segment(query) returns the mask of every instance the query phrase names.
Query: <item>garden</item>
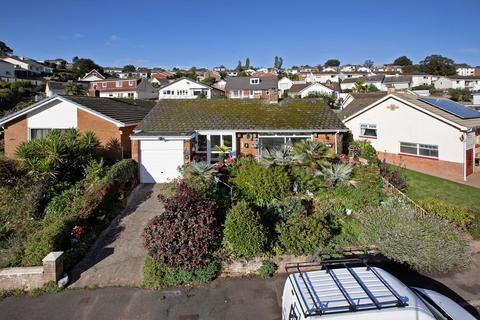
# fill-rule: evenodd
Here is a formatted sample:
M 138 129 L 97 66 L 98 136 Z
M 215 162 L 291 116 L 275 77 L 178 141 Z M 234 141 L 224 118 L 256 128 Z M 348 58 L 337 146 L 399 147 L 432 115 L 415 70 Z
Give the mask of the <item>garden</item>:
M 44 257 L 51 251 L 64 251 L 64 269 L 68 270 L 79 261 L 102 230 L 108 226 L 113 218 L 121 212 L 127 195 L 136 184 L 136 163 L 132 160 L 123 160 L 115 162 L 107 162 L 103 157 L 103 148 L 92 132 L 80 133 L 73 128 L 66 131 L 54 130 L 44 138 L 24 142 L 17 148 L 15 160 L 0 156 L 0 267 L 32 266 L 41 265 Z
M 264 278 L 273 275 L 277 268 L 275 261 L 287 256 L 306 257 L 317 259 L 324 257 L 340 257 L 352 251 L 366 254 L 374 250 L 380 256 L 420 272 L 432 274 L 446 273 L 467 267 L 471 259 L 468 234 L 474 221 L 474 216 L 470 210 L 440 199 L 424 199 L 422 205 L 429 210 L 420 210 L 402 194 L 408 189 L 408 182 L 402 169 L 391 166 L 379 160 L 373 147 L 366 141 L 355 141 L 350 144 L 349 154 L 329 155 L 324 145 L 313 140 L 305 140 L 292 145 L 286 145 L 278 149 L 266 150 L 259 161 L 249 157 L 238 159 L 229 156 L 225 148 L 219 147 L 223 152 L 219 162 L 212 165 L 202 162 L 192 162 L 182 168 L 182 178 L 170 183 L 159 197 L 165 209 L 151 220 L 144 229 L 143 241 L 148 253 L 144 265 L 144 287 L 152 288 L 205 283 L 217 277 L 223 268 L 234 261 L 243 261 L 247 264 L 254 259 L 264 261 L 257 271 Z

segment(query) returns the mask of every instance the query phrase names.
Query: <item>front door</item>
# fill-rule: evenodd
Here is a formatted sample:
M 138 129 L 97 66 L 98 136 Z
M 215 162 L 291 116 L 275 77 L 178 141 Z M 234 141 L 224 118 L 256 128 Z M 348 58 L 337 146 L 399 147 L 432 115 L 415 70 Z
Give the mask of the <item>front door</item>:
M 468 176 L 473 173 L 474 154 L 473 149 L 469 149 L 467 150 L 466 151 L 466 176 Z

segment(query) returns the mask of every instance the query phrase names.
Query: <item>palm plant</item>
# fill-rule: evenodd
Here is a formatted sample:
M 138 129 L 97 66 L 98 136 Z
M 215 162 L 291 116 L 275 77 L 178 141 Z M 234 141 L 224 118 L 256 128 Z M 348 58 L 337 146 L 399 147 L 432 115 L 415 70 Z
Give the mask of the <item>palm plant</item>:
M 220 162 L 222 162 L 223 163 L 226 157 L 226 155 L 230 153 L 231 149 L 231 148 L 225 145 L 216 145 L 214 148 L 214 150 L 220 152 Z
M 332 188 L 341 183 L 344 183 L 349 180 L 350 176 L 352 172 L 352 167 L 347 164 L 333 164 L 329 164 L 321 167 L 321 169 L 314 174 L 317 176 L 322 176 L 324 180 L 327 187 Z
M 261 161 L 266 167 L 270 167 L 275 165 L 282 166 L 288 166 L 292 164 L 294 160 L 292 153 L 292 147 L 288 145 L 282 145 L 282 147 L 269 149 L 270 148 L 265 148 L 262 156 Z
M 198 176 L 203 175 L 212 170 L 213 166 L 204 161 L 199 161 L 201 162 L 192 161 L 194 162 L 189 163 L 186 171 L 192 175 Z
M 316 167 L 326 164 L 327 153 L 327 149 L 324 144 L 320 142 L 312 140 L 302 140 L 294 145 L 293 150 L 294 160 L 303 165 L 307 166 L 307 172 L 310 176 L 313 175 L 313 172 Z

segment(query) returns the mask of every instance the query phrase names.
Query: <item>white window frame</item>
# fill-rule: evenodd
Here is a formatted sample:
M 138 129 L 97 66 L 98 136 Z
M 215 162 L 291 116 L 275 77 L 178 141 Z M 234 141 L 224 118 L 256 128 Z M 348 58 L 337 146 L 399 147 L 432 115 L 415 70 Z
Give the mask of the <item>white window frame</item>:
M 268 135 L 264 133 L 264 134 L 259 133 L 258 138 L 258 158 L 262 158 L 262 150 L 260 142 L 261 137 L 262 138 L 283 138 L 284 140 L 284 144 L 285 144 L 289 141 L 286 139 L 297 138 L 304 138 L 308 140 L 312 140 L 313 139 L 313 135 L 309 133 L 301 133 L 297 134 L 293 133 L 276 133 Z
M 116 88 L 122 87 L 123 85 L 123 81 L 121 80 L 117 80 L 115 83 Z
M 133 80 L 129 80 L 128 83 L 129 86 L 134 86 L 134 81 Z
M 260 79 L 258 78 L 251 78 L 250 80 L 250 84 L 252 85 L 256 85 L 260 83 Z
M 439 159 L 439 149 L 438 145 L 435 145 L 423 143 L 417 143 L 402 141 L 400 141 L 399 146 L 399 153 L 403 155 L 408 155 L 425 158 L 435 159 Z M 416 148 L 416 153 L 404 152 L 402 152 L 402 144 L 409 144 L 411 145 L 407 147 L 414 148 Z M 425 155 L 420 154 L 420 149 L 429 150 L 436 150 L 437 156 Z
M 378 129 L 376 124 L 366 123 L 361 123 L 360 126 L 360 137 L 371 138 L 376 139 L 378 136 Z M 375 135 L 369 135 L 364 133 L 365 128 L 366 129 L 370 129 L 375 130 Z
M 228 131 L 208 132 L 201 131 L 197 133 L 197 138 L 199 135 L 203 135 L 207 137 L 207 151 L 199 151 L 198 146 L 198 137 L 195 147 L 196 153 L 201 154 L 206 154 L 207 158 L 206 162 L 211 164 L 212 158 L 212 154 L 220 154 L 220 152 L 212 149 L 216 146 L 211 146 L 211 136 L 220 136 L 220 145 L 223 145 L 223 136 L 231 136 L 232 145 L 229 154 L 231 156 L 236 156 L 236 136 L 235 132 Z
M 107 87 L 107 83 L 106 82 L 102 82 L 101 84 L 102 88 L 106 88 Z

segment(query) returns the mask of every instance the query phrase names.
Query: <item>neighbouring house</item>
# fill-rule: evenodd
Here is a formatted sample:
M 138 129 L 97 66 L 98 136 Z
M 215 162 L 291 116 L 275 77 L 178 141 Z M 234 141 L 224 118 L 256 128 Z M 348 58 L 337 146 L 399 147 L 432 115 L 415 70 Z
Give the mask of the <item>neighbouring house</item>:
M 300 75 L 300 79 L 311 83 L 315 82 L 322 83 L 329 81 L 334 82 L 339 82 L 339 73 L 337 72 L 320 72 L 316 73 L 311 72 L 307 73 L 301 73 Z
M 410 89 L 412 81 L 412 76 L 410 75 L 395 75 L 393 76 L 385 76 L 385 77 L 382 83 L 382 88 L 384 91 L 388 91 L 389 89 L 402 90 Z
M 475 74 L 475 68 L 473 67 L 460 67 L 456 69 L 456 71 L 457 75 L 462 76 L 474 76 Z
M 305 83 L 301 84 L 293 84 L 288 91 L 288 95 L 293 98 L 306 98 L 313 95 L 330 95 L 335 94 L 334 90 L 322 84 L 318 83 Z
M 474 172 L 474 165 L 475 149 L 480 146 L 480 112 L 468 108 L 451 100 L 422 97 L 406 93 L 392 93 L 379 98 L 372 95 L 364 94 L 363 99 L 354 99 L 339 112 L 339 116 L 350 130 L 355 140 L 369 140 L 378 153 L 380 159 L 415 170 L 450 179 L 463 180 Z
M 185 77 L 182 77 L 175 81 L 169 83 L 159 88 L 158 100 L 167 99 L 196 99 L 202 96 L 207 99 L 210 99 L 214 96 L 221 96 L 222 94 L 220 90 L 216 89 L 204 84 Z
M 45 87 L 45 95 L 46 97 L 50 97 L 56 95 L 62 95 L 66 94 L 65 90 L 65 86 L 69 83 L 67 82 L 47 81 Z M 75 84 L 81 87 L 85 92 L 85 94 L 88 92 L 89 84 L 88 82 L 83 82 L 77 81 L 79 82 L 72 82 Z
M 163 80 L 173 79 L 175 77 L 175 73 L 167 71 L 158 71 L 156 72 L 152 72 L 150 76 L 151 80 L 156 79 L 160 81 Z
M 456 75 L 452 76 L 447 76 L 439 77 L 434 83 L 435 89 L 463 89 L 476 90 L 480 90 L 480 76 L 459 76 Z
M 365 72 L 359 71 L 355 71 L 353 72 L 342 72 L 338 74 L 338 79 L 343 80 L 353 78 L 360 78 L 370 76 L 375 74 L 368 72 L 370 71 Z M 338 80 L 335 82 L 339 82 Z M 334 81 L 332 80 L 331 80 L 329 81 Z
M 237 157 L 249 156 L 259 159 L 265 154 L 265 150 L 280 147 L 284 144 L 292 144 L 304 139 L 312 139 L 324 143 L 330 153 L 342 152 L 342 137 L 348 130 L 333 111 L 326 104 L 307 100 L 292 100 L 276 104 L 267 104 L 254 100 L 182 100 L 161 100 L 139 125 L 131 136 L 132 142 L 132 157 L 139 162 L 140 183 L 163 183 L 179 177 L 178 168 L 191 161 L 203 161 L 214 163 L 220 160 L 220 153 L 216 147 L 223 145 L 230 148 L 229 155 Z
M 216 82 L 213 85 L 212 83 L 212 87 L 222 91 L 224 92 L 225 91 L 226 81 L 224 79 L 220 79 L 220 80 Z
M 0 78 L 4 77 L 5 78 L 11 78 L 15 77 L 15 65 L 9 62 L 2 60 L 0 60 Z
M 474 101 L 472 101 L 474 105 L 479 105 L 480 107 L 480 92 L 473 92 L 472 95 L 473 99 L 472 100 Z
M 53 69 L 40 63 L 39 62 L 29 58 L 20 56 L 11 55 L 9 56 L 1 57 L 0 59 L 6 62 L 10 63 L 14 65 L 17 73 L 20 75 L 25 75 L 27 76 L 45 74 L 53 74 Z
M 82 78 L 79 78 L 80 81 L 90 82 L 93 81 L 105 80 L 106 79 L 98 70 L 94 69 L 89 72 L 85 74 Z
M 200 72 L 197 76 L 197 81 L 201 81 L 200 82 L 208 78 L 212 78 L 216 80 L 214 81 L 219 81 L 221 78 L 220 72 L 212 71 L 207 70 L 207 71 Z
M 129 158 L 131 154 L 131 142 L 129 136 L 133 130 L 152 108 L 153 104 L 139 104 L 138 100 L 130 103 L 116 101 L 112 99 L 82 96 L 54 96 L 43 100 L 27 108 L 0 119 L 0 125 L 4 130 L 4 138 L 5 156 L 14 157 L 17 147 L 23 142 L 43 137 L 53 129 L 66 129 L 75 128 L 82 132 L 93 131 L 110 157 L 119 158 Z
M 266 100 L 273 103 L 278 102 L 279 95 L 278 90 L 278 81 L 276 77 L 227 77 L 226 79 L 225 94 L 227 98 L 234 99 L 257 99 Z
M 411 86 L 414 87 L 420 86 L 423 85 L 429 85 L 427 86 L 433 85 L 434 81 L 435 81 L 440 77 L 434 75 L 418 73 L 419 74 L 412 74 L 412 79 Z
M 116 78 L 108 78 L 104 80 L 92 81 L 91 80 L 88 92 L 90 96 L 117 98 L 147 99 L 156 99 L 158 95 L 158 92 L 147 79 L 143 78 L 139 79 L 135 78 L 122 79 Z
M 283 96 L 284 92 L 289 90 L 294 83 L 294 81 L 293 81 L 287 77 L 284 77 L 279 80 L 278 81 L 278 89 L 281 96 Z
M 371 85 L 375 86 L 378 90 L 383 90 L 382 82 L 383 82 L 385 76 L 383 75 L 375 75 L 371 76 L 359 77 L 351 78 L 347 78 L 343 80 L 340 84 L 341 90 L 353 90 L 357 81 L 361 81 L 364 85 L 368 86 Z

